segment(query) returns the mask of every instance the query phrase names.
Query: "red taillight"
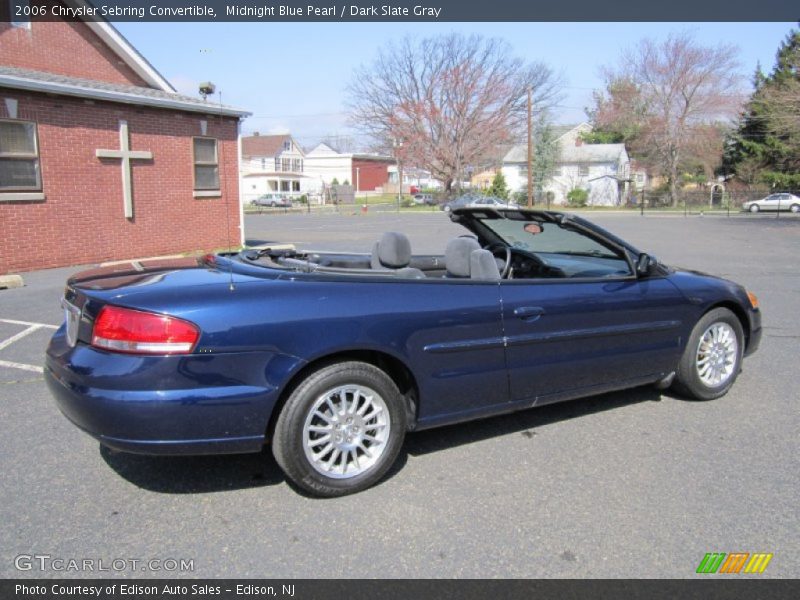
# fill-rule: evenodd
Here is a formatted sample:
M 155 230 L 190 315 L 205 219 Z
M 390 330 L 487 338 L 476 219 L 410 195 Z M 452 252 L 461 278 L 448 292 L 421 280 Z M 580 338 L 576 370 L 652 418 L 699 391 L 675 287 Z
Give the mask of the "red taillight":
M 119 352 L 149 354 L 184 354 L 191 353 L 199 337 L 199 330 L 194 324 L 172 317 L 107 305 L 101 309 L 93 327 L 92 346 Z

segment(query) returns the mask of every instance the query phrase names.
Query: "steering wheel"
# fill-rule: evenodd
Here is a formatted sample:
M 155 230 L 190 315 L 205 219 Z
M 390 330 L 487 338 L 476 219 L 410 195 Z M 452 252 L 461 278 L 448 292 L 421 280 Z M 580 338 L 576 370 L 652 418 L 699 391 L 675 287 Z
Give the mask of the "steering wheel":
M 500 273 L 500 279 L 506 279 L 511 270 L 512 262 L 512 250 L 509 246 L 500 242 L 495 242 L 484 247 L 484 249 L 489 251 L 498 259 L 503 261 L 504 263 Z M 503 255 L 499 256 L 502 251 Z

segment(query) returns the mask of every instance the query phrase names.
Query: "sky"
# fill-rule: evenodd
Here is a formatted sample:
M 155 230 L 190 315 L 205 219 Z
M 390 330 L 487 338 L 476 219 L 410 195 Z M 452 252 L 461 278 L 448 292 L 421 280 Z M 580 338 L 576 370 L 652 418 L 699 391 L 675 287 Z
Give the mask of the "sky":
M 346 87 L 357 67 L 370 63 L 390 40 L 398 41 L 407 36 L 424 37 L 455 32 L 501 38 L 510 44 L 514 54 L 527 61 L 544 63 L 562 77 L 564 98 L 552 115 L 555 123 L 577 123 L 586 120 L 584 109 L 592 104 L 592 90 L 602 88 L 601 66 L 614 65 L 623 51 L 646 37 L 662 40 L 671 33 L 688 32 L 704 45 L 731 44 L 739 48 L 740 69 L 747 86 L 759 61 L 764 70 L 772 69 L 777 48 L 796 23 L 223 23 L 149 23 L 134 22 L 114 24 L 179 92 L 196 96 L 199 82 L 212 81 L 221 93 L 221 102 L 254 113 L 243 123 L 243 133 L 290 133 L 302 146 L 310 148 L 325 137 L 354 135 L 347 122 Z M 365 145 L 366 139 L 355 137 L 356 144 Z

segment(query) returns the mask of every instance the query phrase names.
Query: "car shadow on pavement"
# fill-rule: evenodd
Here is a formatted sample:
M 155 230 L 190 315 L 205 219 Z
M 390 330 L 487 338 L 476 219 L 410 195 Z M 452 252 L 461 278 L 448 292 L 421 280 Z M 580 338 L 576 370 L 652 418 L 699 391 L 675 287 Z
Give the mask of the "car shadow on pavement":
M 230 455 L 200 456 L 153 456 L 133 454 L 115 451 L 100 445 L 100 454 L 103 459 L 117 474 L 138 487 L 155 492 L 173 494 L 185 494 L 202 493 L 261 487 L 279 484 L 285 482 L 285 477 L 275 461 L 268 446 L 259 453 Z
M 495 417 L 423 431 L 409 435 L 404 443 L 404 451 L 414 456 L 424 454 L 505 435 L 519 433 L 529 438 L 535 436 L 537 428 L 575 418 L 586 417 L 597 413 L 638 403 L 652 401 L 660 401 L 665 392 L 658 390 L 652 385 L 616 392 L 519 411 Z

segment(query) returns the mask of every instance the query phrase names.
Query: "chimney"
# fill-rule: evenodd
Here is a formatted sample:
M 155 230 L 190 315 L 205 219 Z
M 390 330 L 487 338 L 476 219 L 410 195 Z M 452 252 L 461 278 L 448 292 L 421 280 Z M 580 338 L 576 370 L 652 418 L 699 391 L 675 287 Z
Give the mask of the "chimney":
M 256 130 L 253 134 L 254 137 L 257 137 L 261 134 L 257 131 Z
M 582 138 L 579 136 L 578 135 L 575 139 L 575 146 L 578 147 L 582 146 L 583 142 Z

